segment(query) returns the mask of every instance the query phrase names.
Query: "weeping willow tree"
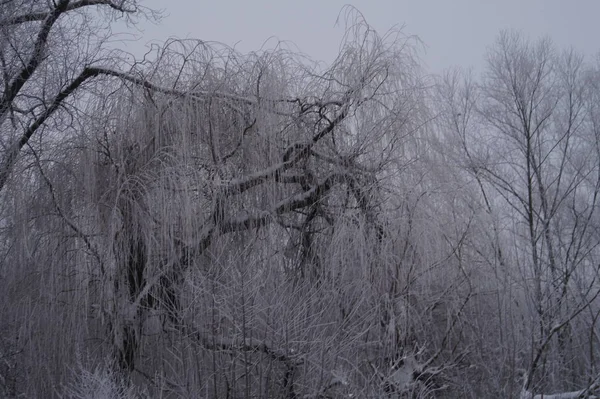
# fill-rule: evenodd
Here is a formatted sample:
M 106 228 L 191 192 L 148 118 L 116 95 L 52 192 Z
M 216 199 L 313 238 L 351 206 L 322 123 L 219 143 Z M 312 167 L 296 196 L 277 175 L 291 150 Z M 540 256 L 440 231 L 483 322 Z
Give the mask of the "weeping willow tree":
M 463 244 L 470 231 L 471 211 L 448 213 L 447 228 L 432 222 L 441 209 L 452 209 L 459 200 L 445 190 L 452 179 L 428 154 L 424 82 L 418 65 L 415 40 L 395 31 L 380 37 L 354 10 L 347 10 L 348 29 L 335 62 L 324 69 L 283 48 L 244 55 L 226 47 L 192 40 L 172 40 L 128 74 L 102 69 L 102 79 L 91 85 L 71 136 L 49 139 L 42 152 L 24 152 L 20 187 L 9 186 L 12 200 L 3 204 L 3 253 L 5 266 L 2 316 L 3 346 L 16 361 L 0 372 L 15 392 L 80 396 L 95 390 L 92 381 L 108 379 L 115 395 L 131 395 L 137 389 L 151 396 L 194 397 L 327 397 L 343 395 L 369 396 L 406 394 L 433 395 L 436 389 L 448 389 L 449 370 L 464 354 L 462 323 L 465 306 L 472 296 L 471 272 L 465 264 L 470 256 Z M 89 390 L 71 385 L 74 373 Z M 24 388 L 23 380 L 37 381 Z

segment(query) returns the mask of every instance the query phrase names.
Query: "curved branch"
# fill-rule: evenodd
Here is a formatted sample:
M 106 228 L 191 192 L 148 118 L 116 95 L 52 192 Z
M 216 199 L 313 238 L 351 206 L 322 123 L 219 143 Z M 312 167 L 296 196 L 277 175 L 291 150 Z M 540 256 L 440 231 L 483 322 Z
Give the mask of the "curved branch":
M 115 10 L 125 13 L 133 13 L 137 11 L 134 9 L 128 9 L 110 0 L 80 0 L 69 4 L 63 12 L 67 12 L 87 6 L 105 5 Z M 5 20 L 0 21 L 0 26 L 7 26 L 16 25 L 28 22 L 42 21 L 48 17 L 53 12 L 49 11 L 47 12 L 34 12 L 20 15 L 4 19 Z
M 279 215 L 312 205 L 321 199 L 334 185 L 348 181 L 349 177 L 344 174 L 332 174 L 323 183 L 307 191 L 303 192 L 281 201 L 274 206 L 270 211 L 266 211 L 262 214 L 257 216 L 249 216 L 235 220 L 231 220 L 224 222 L 219 225 L 219 232 L 223 234 L 255 228 L 264 226 L 271 222 L 274 215 Z
M 52 12 L 47 13 L 44 19 L 44 22 L 37 36 L 34 46 L 33 54 L 30 59 L 13 81 L 8 85 L 0 103 L 0 123 L 3 121 L 15 98 L 25 84 L 31 77 L 41 63 L 44 57 L 44 51 L 52 28 L 60 16 L 65 12 L 69 4 L 69 0 L 61 0 Z
M 9 176 L 13 169 L 20 151 L 29 141 L 32 136 L 37 130 L 61 105 L 63 101 L 83 84 L 87 80 L 98 75 L 101 72 L 93 68 L 86 68 L 83 72 L 55 97 L 51 104 L 44 111 L 27 129 L 19 139 L 13 144 L 5 158 L 0 165 L 0 192 L 3 189 Z

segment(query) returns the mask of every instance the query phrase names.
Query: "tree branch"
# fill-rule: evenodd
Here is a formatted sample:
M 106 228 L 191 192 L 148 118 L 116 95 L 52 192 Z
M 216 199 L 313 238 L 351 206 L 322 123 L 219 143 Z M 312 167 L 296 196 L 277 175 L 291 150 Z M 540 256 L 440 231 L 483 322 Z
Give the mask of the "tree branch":
M 50 32 L 55 23 L 63 12 L 65 12 L 69 4 L 69 0 L 61 0 L 58 4 L 55 9 L 48 13 L 38 34 L 35 42 L 33 54 L 25 66 L 12 82 L 8 86 L 0 102 L 0 122 L 1 124 L 17 95 L 25 84 L 31 77 L 42 61 L 44 52 Z
M 86 68 L 82 73 L 57 95 L 50 105 L 38 117 L 27 129 L 19 139 L 9 148 L 8 153 L 0 165 L 0 192 L 3 189 L 9 176 L 13 169 L 20 151 L 29 141 L 32 136 L 37 130 L 61 105 L 63 101 L 83 84 L 87 80 L 100 74 L 100 70 L 93 68 Z
M 115 10 L 125 13 L 133 13 L 137 11 L 134 9 L 128 9 L 110 0 L 79 0 L 81 1 L 71 2 L 63 12 L 67 12 L 87 6 L 106 5 Z M 0 21 L 0 26 L 7 26 L 16 25 L 28 22 L 42 21 L 48 17 L 53 11 L 41 12 L 34 12 L 20 15 L 4 19 L 5 20 Z

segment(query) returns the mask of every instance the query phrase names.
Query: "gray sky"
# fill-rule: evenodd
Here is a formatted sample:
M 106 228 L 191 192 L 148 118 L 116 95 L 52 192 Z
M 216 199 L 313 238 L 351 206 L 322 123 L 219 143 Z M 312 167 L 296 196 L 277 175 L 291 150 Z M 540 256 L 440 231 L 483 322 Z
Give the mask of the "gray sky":
M 346 0 L 217 0 L 147 0 L 143 3 L 152 8 L 165 10 L 165 18 L 160 25 L 142 24 L 143 38 L 130 51 L 138 52 L 141 45 L 151 41 L 162 41 L 168 37 L 193 38 L 233 45 L 239 50 L 245 52 L 259 49 L 268 38 L 290 41 L 311 58 L 328 62 L 334 59 L 343 31 L 343 26 L 334 26 L 340 11 L 345 4 L 351 4 L 361 11 L 369 24 L 382 33 L 394 26 L 404 26 L 404 33 L 419 36 L 427 47 L 423 57 L 429 72 L 438 73 L 450 66 L 474 67 L 477 71 L 482 67 L 484 50 L 492 43 L 501 29 L 512 28 L 520 30 L 531 38 L 549 35 L 560 48 L 571 46 L 588 55 L 596 55 L 600 50 L 600 0 L 355 0 L 350 3 Z

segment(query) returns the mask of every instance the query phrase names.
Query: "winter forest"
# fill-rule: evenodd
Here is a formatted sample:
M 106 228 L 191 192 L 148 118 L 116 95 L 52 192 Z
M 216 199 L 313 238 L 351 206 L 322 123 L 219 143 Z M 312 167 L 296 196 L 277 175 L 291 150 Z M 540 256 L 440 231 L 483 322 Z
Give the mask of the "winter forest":
M 502 31 L 488 48 L 482 73 L 456 69 L 432 76 L 420 62 L 421 42 L 399 30 L 376 32 L 356 8 L 341 9 L 338 24 L 345 33 L 335 60 L 326 66 L 283 45 L 248 53 L 199 39 L 169 39 L 136 60 L 114 46 L 114 23 L 161 19 L 138 0 L 0 0 L 0 398 L 316 398 L 498 398 L 537 399 L 596 398 L 600 391 L 600 58 L 556 46 L 548 39 L 527 37 L 517 31 Z

